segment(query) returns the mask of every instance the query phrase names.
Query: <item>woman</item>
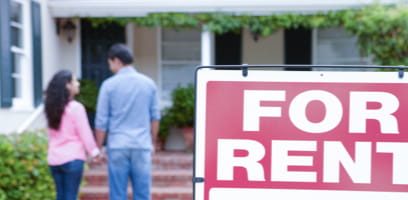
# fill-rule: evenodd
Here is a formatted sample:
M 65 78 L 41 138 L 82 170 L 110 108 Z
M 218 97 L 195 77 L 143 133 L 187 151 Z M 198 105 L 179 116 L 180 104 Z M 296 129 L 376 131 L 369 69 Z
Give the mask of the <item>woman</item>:
M 75 101 L 73 97 L 79 93 L 79 83 L 73 76 L 71 72 L 63 70 L 55 74 L 48 86 L 46 90 L 45 105 L 45 111 L 48 124 L 48 134 L 49 138 L 48 153 L 47 159 L 50 166 L 50 170 L 56 186 L 57 194 L 57 200 L 77 200 L 79 186 L 82 178 L 84 162 L 86 159 L 86 152 L 94 158 L 100 157 L 100 152 L 96 145 L 91 128 L 90 128 L 84 106 L 80 103 Z

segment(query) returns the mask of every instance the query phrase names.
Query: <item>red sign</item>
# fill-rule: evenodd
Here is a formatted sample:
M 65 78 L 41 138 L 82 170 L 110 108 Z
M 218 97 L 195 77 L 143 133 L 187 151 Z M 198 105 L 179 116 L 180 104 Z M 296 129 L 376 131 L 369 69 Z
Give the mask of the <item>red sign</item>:
M 328 193 L 325 197 L 337 194 L 332 192 L 346 191 L 355 196 L 353 192 L 380 192 L 369 194 L 373 197 L 396 199 L 408 198 L 408 115 L 408 85 L 404 83 L 391 83 L 279 82 L 229 81 L 206 81 L 205 103 L 205 138 L 204 199 L 245 199 L 249 197 L 262 200 L 262 195 L 279 195 L 290 196 L 292 193 L 278 193 L 284 191 L 322 191 Z M 403 195 L 397 197 L 390 195 L 395 193 Z M 290 199 L 294 197 L 280 198 L 281 199 Z M 316 195 L 313 199 L 319 199 Z

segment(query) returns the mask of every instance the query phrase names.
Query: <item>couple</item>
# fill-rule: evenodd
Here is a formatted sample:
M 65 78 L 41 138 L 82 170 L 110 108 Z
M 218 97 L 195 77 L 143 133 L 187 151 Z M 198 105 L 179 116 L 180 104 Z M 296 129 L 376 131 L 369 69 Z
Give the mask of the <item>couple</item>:
M 50 166 L 50 170 L 56 186 L 57 194 L 57 200 L 77 200 L 79 186 L 82 178 L 84 163 L 88 154 L 93 162 L 99 162 L 106 157 L 101 150 L 107 133 L 107 160 L 109 175 L 109 194 L 110 200 L 128 200 L 127 189 L 128 179 L 131 178 L 134 200 L 146 200 L 151 198 L 150 190 L 151 182 L 151 158 L 158 132 L 160 116 L 156 86 L 152 80 L 136 71 L 132 65 L 133 59 L 131 52 L 124 44 L 114 44 L 108 52 L 108 59 L 109 67 L 114 75 L 103 82 L 99 92 L 95 122 L 96 136 L 96 143 L 89 125 L 84 105 L 74 100 L 74 96 L 79 94 L 79 83 L 73 75 L 68 71 L 63 70 L 55 74 L 48 86 L 45 93 L 45 111 L 48 123 L 48 132 L 49 140 L 47 160 Z

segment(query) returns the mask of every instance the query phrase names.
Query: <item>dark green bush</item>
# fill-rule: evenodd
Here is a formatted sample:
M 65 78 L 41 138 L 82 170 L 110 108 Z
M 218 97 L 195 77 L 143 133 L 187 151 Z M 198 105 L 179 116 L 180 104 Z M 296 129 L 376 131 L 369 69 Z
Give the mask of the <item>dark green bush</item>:
M 47 137 L 43 131 L 38 131 L 36 132 L 27 132 L 19 135 L 15 134 L 7 135 L 0 135 L 0 200 L 50 200 L 55 199 L 55 191 L 53 182 L 46 159 L 47 149 Z
M 83 79 L 79 81 L 80 83 L 80 94 L 75 96 L 75 99 L 83 104 L 88 112 L 94 112 L 96 111 L 96 107 L 98 94 L 98 88 L 95 82 L 91 80 L 90 80 Z
M 163 110 L 162 118 L 160 124 L 159 137 L 164 138 L 168 135 L 170 126 L 173 126 L 181 128 L 184 127 L 194 127 L 194 109 L 195 103 L 194 94 L 195 90 L 193 85 L 190 84 L 186 87 L 179 86 L 172 91 L 172 106 L 168 107 Z

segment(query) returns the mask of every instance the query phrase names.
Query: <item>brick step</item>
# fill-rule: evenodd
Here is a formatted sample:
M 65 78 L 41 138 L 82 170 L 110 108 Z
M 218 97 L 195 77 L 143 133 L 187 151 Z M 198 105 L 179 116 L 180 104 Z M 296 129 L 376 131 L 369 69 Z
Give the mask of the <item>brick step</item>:
M 153 170 L 152 175 L 152 187 L 159 186 L 164 186 L 162 187 L 171 186 L 187 186 L 192 187 L 192 169 L 182 169 L 180 170 Z M 84 176 L 85 181 L 87 186 L 104 186 L 108 185 L 108 173 L 106 169 L 94 169 L 85 171 Z
M 153 169 L 192 169 L 193 167 L 193 155 L 192 153 L 178 152 L 158 152 L 154 154 L 153 159 Z
M 181 152 L 156 152 L 152 158 L 152 166 L 153 170 L 158 169 L 192 169 L 193 167 L 193 154 L 189 153 Z M 92 168 L 97 169 L 107 169 L 106 163 L 102 165 L 96 165 L 92 166 Z
M 179 187 L 175 186 L 177 187 L 152 187 L 151 191 L 152 193 L 152 200 L 168 200 L 172 199 L 176 200 L 192 200 L 192 187 Z M 109 190 L 107 186 L 88 186 L 86 187 L 82 187 L 80 190 L 80 200 L 109 200 Z M 131 195 L 132 193 L 130 188 L 128 188 L 128 199 L 131 200 Z
M 192 200 L 192 182 L 193 154 L 182 152 L 158 152 L 154 154 L 152 164 L 152 200 Z M 107 175 L 108 174 L 106 165 L 101 165 L 97 166 L 94 166 L 84 172 L 84 179 L 86 182 L 86 186 L 81 187 L 80 193 L 81 195 L 80 200 L 108 200 L 109 198 L 108 180 Z M 129 199 L 131 199 L 131 190 L 129 186 L 128 192 L 129 194 Z

